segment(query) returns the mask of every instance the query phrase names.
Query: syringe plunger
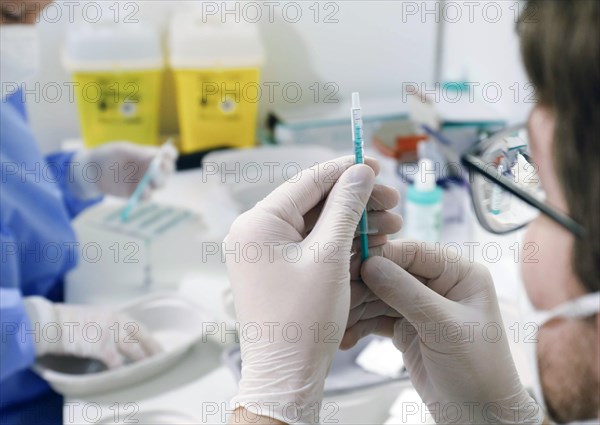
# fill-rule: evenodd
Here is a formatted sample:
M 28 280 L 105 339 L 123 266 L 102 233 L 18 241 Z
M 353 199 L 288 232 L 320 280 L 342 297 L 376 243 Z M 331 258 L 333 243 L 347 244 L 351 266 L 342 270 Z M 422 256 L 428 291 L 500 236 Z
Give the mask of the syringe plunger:
M 357 92 L 353 92 L 352 95 L 352 109 L 356 109 L 360 108 L 360 104 L 359 93 Z

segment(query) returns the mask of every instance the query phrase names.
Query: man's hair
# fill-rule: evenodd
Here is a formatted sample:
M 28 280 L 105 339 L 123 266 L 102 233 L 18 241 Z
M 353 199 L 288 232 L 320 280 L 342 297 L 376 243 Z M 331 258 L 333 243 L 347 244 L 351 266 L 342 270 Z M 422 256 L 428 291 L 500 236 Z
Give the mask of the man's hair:
M 521 14 L 517 27 L 520 36 L 522 57 L 529 77 L 536 89 L 537 101 L 552 111 L 555 119 L 555 129 L 553 139 L 554 162 L 568 206 L 570 216 L 584 226 L 587 235 L 575 241 L 572 257 L 573 270 L 582 284 L 592 293 L 600 289 L 600 3 L 594 0 L 554 1 L 529 1 Z

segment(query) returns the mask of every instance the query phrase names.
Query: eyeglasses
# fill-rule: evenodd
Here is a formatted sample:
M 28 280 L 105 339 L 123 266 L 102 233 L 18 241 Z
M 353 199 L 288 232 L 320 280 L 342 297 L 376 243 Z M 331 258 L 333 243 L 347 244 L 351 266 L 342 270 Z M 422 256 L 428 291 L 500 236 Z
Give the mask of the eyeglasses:
M 537 173 L 538 167 L 534 162 L 530 154 L 529 141 L 525 124 L 521 124 L 498 132 L 479 142 L 462 156 L 461 162 L 469 170 L 473 205 L 479 221 L 486 230 L 496 234 L 504 234 L 522 228 L 538 216 L 541 212 L 578 237 L 582 237 L 585 232 L 583 226 L 545 201 L 545 194 Z

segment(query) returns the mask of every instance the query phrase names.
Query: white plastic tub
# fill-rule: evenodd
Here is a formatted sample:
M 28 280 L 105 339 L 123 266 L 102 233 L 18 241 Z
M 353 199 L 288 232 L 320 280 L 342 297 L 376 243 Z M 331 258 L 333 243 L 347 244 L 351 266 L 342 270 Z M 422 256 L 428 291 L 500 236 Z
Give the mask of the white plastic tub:
M 202 335 L 202 323 L 207 319 L 201 308 L 176 293 L 156 293 L 124 306 L 120 310 L 147 327 L 162 347 L 162 352 L 146 359 L 126 365 L 117 369 L 107 370 L 98 361 L 65 357 L 55 357 L 51 359 L 39 359 L 33 369 L 56 391 L 66 396 L 76 397 L 116 390 L 148 379 L 164 371 L 178 362 L 195 343 L 199 341 Z

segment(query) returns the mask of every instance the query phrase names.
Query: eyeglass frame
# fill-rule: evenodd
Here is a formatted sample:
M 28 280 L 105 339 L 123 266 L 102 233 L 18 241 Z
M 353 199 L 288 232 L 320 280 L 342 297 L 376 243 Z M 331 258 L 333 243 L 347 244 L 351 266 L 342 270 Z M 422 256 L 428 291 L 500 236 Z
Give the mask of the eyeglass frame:
M 476 172 L 508 192 L 514 195 L 527 204 L 536 209 L 566 229 L 578 238 L 584 237 L 586 232 L 583 226 L 564 213 L 544 202 L 538 199 L 531 194 L 521 188 L 511 180 L 496 173 L 490 172 L 481 159 L 481 154 L 491 141 L 505 137 L 527 127 L 524 123 L 500 130 L 486 137 L 481 139 L 465 152 L 461 157 L 461 164 L 466 167 L 469 172 L 471 182 Z M 528 222 L 506 231 L 499 231 L 491 228 L 486 221 L 473 195 L 473 189 L 471 185 L 471 197 L 478 221 L 485 229 L 495 234 L 506 234 L 520 229 L 530 223 Z

